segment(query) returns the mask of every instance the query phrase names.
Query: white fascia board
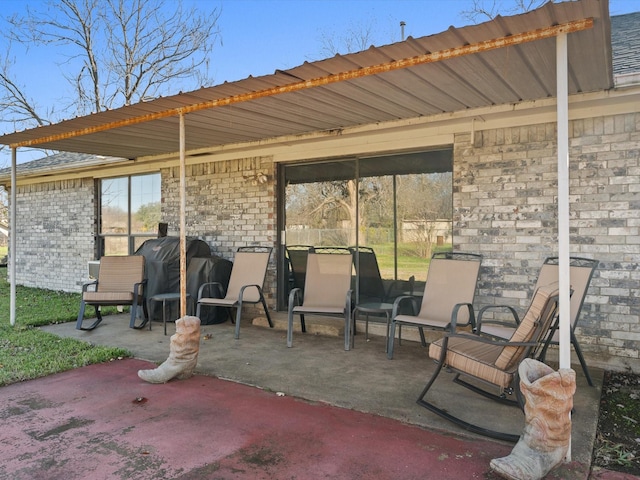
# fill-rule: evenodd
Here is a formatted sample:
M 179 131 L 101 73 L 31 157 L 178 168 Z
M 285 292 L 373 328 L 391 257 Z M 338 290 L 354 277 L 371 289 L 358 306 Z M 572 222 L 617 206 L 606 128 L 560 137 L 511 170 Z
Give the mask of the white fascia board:
M 549 98 L 540 100 L 486 107 L 456 112 L 365 125 L 329 131 L 323 131 L 267 139 L 259 141 L 225 145 L 208 149 L 187 152 L 186 164 L 190 165 L 258 156 L 273 158 L 274 162 L 282 162 L 375 154 L 452 145 L 455 134 L 477 132 L 485 130 L 542 124 L 556 121 L 556 98 Z M 92 177 L 97 178 L 153 172 L 160 169 L 179 166 L 179 154 L 175 153 L 138 158 L 120 163 L 72 170 L 22 177 L 18 179 L 18 185 L 76 178 Z M 569 120 L 639 112 L 640 108 L 640 86 L 569 96 Z

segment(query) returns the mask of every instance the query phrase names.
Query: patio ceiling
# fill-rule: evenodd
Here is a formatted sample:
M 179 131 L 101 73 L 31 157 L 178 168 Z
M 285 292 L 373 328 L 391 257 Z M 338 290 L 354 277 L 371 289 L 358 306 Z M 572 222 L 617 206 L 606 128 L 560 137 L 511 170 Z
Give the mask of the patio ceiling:
M 0 136 L 0 143 L 14 147 L 33 146 L 54 150 L 133 158 L 179 152 L 179 112 L 186 112 L 186 151 L 318 131 L 337 130 L 355 126 L 552 97 L 556 95 L 555 28 L 573 31 L 568 37 L 569 94 L 610 89 L 613 85 L 608 1 L 582 0 L 573 2 L 549 3 L 533 12 L 509 17 L 500 17 L 480 25 L 449 29 L 439 34 L 405 41 L 303 65 L 257 78 L 250 78 L 69 120 L 53 125 Z

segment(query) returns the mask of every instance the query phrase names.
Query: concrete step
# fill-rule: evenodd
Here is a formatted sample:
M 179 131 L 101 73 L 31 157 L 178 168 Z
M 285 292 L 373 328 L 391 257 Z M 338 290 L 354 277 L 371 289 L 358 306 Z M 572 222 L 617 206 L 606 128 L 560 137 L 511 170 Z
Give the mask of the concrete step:
M 335 317 L 327 317 L 312 315 L 307 315 L 305 318 L 307 333 L 327 336 L 344 337 L 344 322 L 341 318 Z M 368 332 L 370 336 L 377 336 L 386 337 L 386 323 L 384 319 L 379 322 L 370 317 L 369 321 Z M 276 330 L 287 331 L 288 325 L 288 318 L 286 312 L 270 312 L 273 323 Z M 402 332 L 402 340 L 417 342 L 421 341 L 417 328 L 405 327 Z M 266 316 L 262 315 L 258 315 L 252 319 L 252 325 L 261 327 L 268 328 L 268 322 Z M 425 330 L 425 337 L 428 343 L 434 341 L 442 337 L 442 332 Z M 356 321 L 356 335 L 365 334 L 365 322 L 363 318 Z M 294 332 L 301 332 L 299 316 L 294 316 Z
M 306 333 L 310 334 L 339 337 L 344 335 L 344 321 L 337 317 L 323 317 L 322 316 L 305 316 Z M 272 315 L 271 316 L 274 325 L 273 329 L 287 331 L 288 327 L 288 319 L 286 314 L 282 315 Z M 252 325 L 266 328 L 269 326 L 266 316 L 259 316 L 252 319 Z M 298 315 L 294 319 L 294 332 L 301 332 L 301 327 Z

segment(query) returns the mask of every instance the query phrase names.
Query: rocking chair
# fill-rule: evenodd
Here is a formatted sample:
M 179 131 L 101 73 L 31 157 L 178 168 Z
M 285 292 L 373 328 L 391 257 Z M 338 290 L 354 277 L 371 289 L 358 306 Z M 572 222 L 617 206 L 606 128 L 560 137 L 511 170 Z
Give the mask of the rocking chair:
M 452 329 L 441 339 L 429 345 L 429 357 L 437 361 L 437 368 L 418 398 L 417 403 L 427 409 L 469 431 L 501 440 L 516 442 L 520 436 L 490 430 L 470 423 L 429 402 L 426 397 L 443 367 L 455 373 L 454 382 L 488 398 L 504 403 L 515 405 L 519 404 L 518 400 L 508 398 L 518 387 L 517 369 L 523 359 L 536 354 L 548 341 L 557 320 L 558 300 L 558 284 L 539 287 L 535 292 L 527 312 L 509 340 L 496 340 L 470 333 L 456 333 L 455 326 L 457 311 L 463 304 L 456 305 L 452 314 Z M 486 390 L 460 378 L 462 376 L 496 389 L 497 393 Z

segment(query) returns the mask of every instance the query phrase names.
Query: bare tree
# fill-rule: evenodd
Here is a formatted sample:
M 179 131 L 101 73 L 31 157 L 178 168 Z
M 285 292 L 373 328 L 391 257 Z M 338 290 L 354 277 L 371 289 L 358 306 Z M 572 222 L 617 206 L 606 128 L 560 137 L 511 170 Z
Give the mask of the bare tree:
M 400 32 L 399 22 L 396 22 L 397 28 L 380 28 L 378 21 L 380 19 L 370 15 L 368 18 L 363 17 L 360 21 L 353 23 L 343 31 L 339 32 L 333 31 L 324 31 L 319 34 L 318 41 L 320 48 L 318 55 L 319 58 L 325 58 L 339 54 L 353 53 L 367 49 L 372 45 L 380 45 L 399 40 Z
M 471 0 L 471 7 L 467 10 L 460 11 L 461 16 L 468 19 L 474 23 L 482 23 L 480 22 L 491 20 L 500 14 L 512 15 L 529 11 L 539 7 L 549 0 L 512 0 L 508 1 L 500 0 Z
M 59 59 L 60 72 L 68 81 L 75 92 L 59 110 L 38 106 L 29 95 L 26 80 L 17 78 L 13 71 L 18 60 L 7 53 L 0 70 L 0 104 L 4 121 L 13 123 L 15 127 L 28 127 L 57 121 L 60 114 L 82 115 L 131 104 L 148 98 L 171 93 L 182 87 L 191 89 L 211 83 L 207 73 L 212 49 L 219 38 L 217 23 L 220 13 L 217 9 L 204 13 L 194 9 L 184 10 L 181 1 L 150 0 L 51 0 L 35 9 L 27 9 L 25 16 L 6 19 L 9 28 L 3 28 L 3 34 L 8 46 L 14 44 L 26 49 L 52 48 L 52 55 Z M 19 61 L 30 61 L 27 57 Z
M 288 222 L 292 224 L 308 225 L 314 228 L 338 231 L 343 231 L 340 236 L 345 238 L 333 238 L 332 241 L 336 244 L 355 244 L 356 199 L 357 195 L 355 180 L 345 180 L 343 181 L 332 181 L 293 185 L 287 186 L 287 214 Z
M 373 24 L 370 22 L 366 24 L 355 25 L 340 34 L 323 32 L 320 36 L 321 51 L 320 52 L 322 56 L 327 57 L 342 53 L 352 53 L 364 50 L 371 45 L 374 32 Z
M 429 174 L 408 175 L 398 179 L 402 182 L 399 187 L 398 212 L 401 224 L 414 227 L 406 232 L 409 238 L 403 240 L 409 243 L 414 243 L 417 257 L 427 258 L 431 256 L 433 245 L 437 238 L 438 224 L 444 220 L 452 218 L 452 173 L 435 173 Z
M 32 9 L 28 7 L 24 17 L 3 18 L 0 40 L 5 55 L 0 60 L 0 118 L 6 131 L 46 125 L 72 115 L 84 115 L 131 104 L 152 97 L 173 93 L 180 89 L 190 90 L 213 83 L 208 75 L 211 51 L 220 37 L 218 26 L 220 11 L 216 9 L 209 10 L 183 9 L 181 0 L 51 0 Z M 29 94 L 29 78 L 20 78 L 15 72 L 15 67 L 21 62 L 31 62 L 28 53 L 35 49 L 50 49 L 51 57 L 58 59 L 59 75 L 64 76 L 71 86 L 72 95 L 51 100 L 51 105 L 39 103 Z M 2 191 L 0 195 L 0 216 L 6 215 L 6 194 Z M 13 55 L 14 47 L 19 48 L 22 55 Z M 42 75 L 56 75 L 55 71 L 43 71 Z

